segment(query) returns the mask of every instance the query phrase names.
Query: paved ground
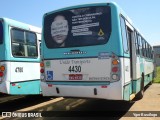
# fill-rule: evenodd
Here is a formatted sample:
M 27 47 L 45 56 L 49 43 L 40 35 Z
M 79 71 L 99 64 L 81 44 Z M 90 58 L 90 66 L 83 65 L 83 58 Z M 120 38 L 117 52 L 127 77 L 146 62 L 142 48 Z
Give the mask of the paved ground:
M 33 109 L 29 108 L 27 108 L 20 111 L 28 111 L 33 112 L 34 110 L 37 112 L 45 111 L 49 112 L 50 117 L 41 118 L 37 118 L 37 120 L 48 120 L 52 119 L 57 120 L 108 120 L 107 114 L 108 115 L 113 112 L 115 117 L 117 113 L 118 114 L 116 118 L 114 119 L 129 120 L 136 120 L 134 119 L 141 120 L 160 120 L 160 117 L 151 117 L 156 115 L 160 116 L 160 84 L 154 84 L 150 86 L 145 90 L 143 99 L 130 102 L 124 101 L 113 101 L 98 99 L 74 99 L 68 98 L 64 99 L 58 98 L 52 100 L 55 101 L 43 106 L 37 105 L 37 107 L 32 106 Z M 88 115 L 89 112 L 90 117 L 83 117 L 79 115 L 84 114 Z M 96 117 L 98 116 L 95 115 L 103 113 L 103 117 L 100 116 Z M 78 116 L 74 117 L 71 116 L 75 114 L 78 114 Z M 71 111 L 71 115 L 69 112 L 67 111 Z M 145 116 L 151 116 L 149 117 L 143 117 Z M 69 116 L 70 117 L 66 117 L 64 116 Z M 29 118 L 32 119 L 36 119 L 34 118 Z M 60 101 L 57 100 L 60 99 Z M 58 117 L 55 116 L 59 115 L 58 116 Z M 140 116 L 142 117 L 137 117 Z
M 149 86 L 144 93 L 144 95 L 143 99 L 140 100 L 135 102 L 133 106 L 128 110 L 131 111 L 160 111 L 160 84 L 151 84 L 153 85 Z
M 152 85 L 148 87 L 144 93 L 144 95 L 143 99 L 137 101 L 132 105 L 128 111 L 137 111 L 135 112 L 135 116 L 138 115 L 136 116 L 140 116 L 142 117 L 137 117 L 136 119 L 140 120 L 151 120 L 153 119 L 160 120 L 160 117 L 157 118 L 156 116 L 156 118 L 152 117 L 144 117 L 144 114 L 151 116 L 153 116 L 157 114 L 158 115 L 160 115 L 160 84 L 152 84 Z M 122 117 L 121 120 L 135 120 L 135 119 L 134 117 L 129 117 L 131 118 L 126 117 Z

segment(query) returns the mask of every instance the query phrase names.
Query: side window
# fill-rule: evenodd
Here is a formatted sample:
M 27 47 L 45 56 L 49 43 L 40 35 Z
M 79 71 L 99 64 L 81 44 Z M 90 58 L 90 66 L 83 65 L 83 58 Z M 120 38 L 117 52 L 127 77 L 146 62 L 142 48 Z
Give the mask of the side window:
M 147 44 L 145 40 L 145 52 L 146 50 L 145 54 L 146 52 L 145 57 L 149 56 L 148 55 L 147 51 L 148 53 L 147 48 Z
M 150 45 L 150 57 L 152 60 L 152 49 Z
M 145 42 L 143 38 L 141 39 L 142 41 L 142 56 L 145 56 Z
M 142 55 L 142 44 L 141 37 L 142 36 L 138 35 L 138 42 L 139 54 Z
M 146 46 L 147 44 L 147 58 L 149 58 L 149 44 L 147 42 Z
M 150 45 L 148 43 L 148 58 L 150 58 Z
M 132 32 L 127 26 L 127 33 L 128 41 L 131 41 L 132 39 Z M 130 42 L 127 43 L 129 43 L 128 45 L 129 46 Z M 132 47 L 130 46 L 129 48 Z
M 3 25 L 1 21 L 0 22 L 0 44 L 4 43 L 3 42 Z
M 41 42 L 39 40 L 39 46 L 40 56 L 41 54 Z
M 127 53 L 128 53 L 129 50 L 128 47 L 127 35 L 126 28 L 125 20 L 121 15 L 121 30 L 122 34 L 123 44 L 124 52 Z
M 26 31 L 14 28 L 12 29 L 11 30 L 12 46 L 12 52 L 13 56 L 18 57 L 36 57 L 38 56 L 37 47 L 37 39 L 35 34 L 31 32 Z
M 155 51 L 151 50 L 151 59 L 154 59 L 154 52 Z
M 148 59 L 149 58 L 151 58 L 150 46 L 148 43 L 149 47 L 148 49 L 149 53 Z
M 135 34 L 135 42 L 136 50 L 136 54 L 139 55 L 139 50 L 138 39 L 138 35 L 136 31 Z

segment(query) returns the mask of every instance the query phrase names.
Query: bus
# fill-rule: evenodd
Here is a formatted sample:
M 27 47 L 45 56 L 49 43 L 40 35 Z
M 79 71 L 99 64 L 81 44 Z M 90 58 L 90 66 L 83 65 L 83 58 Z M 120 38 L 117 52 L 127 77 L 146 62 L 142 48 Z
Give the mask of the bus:
M 132 100 L 135 96 L 141 99 L 144 93 L 144 87 L 148 84 L 152 83 L 154 69 L 153 64 L 153 55 L 151 46 L 140 32 L 133 24 L 131 20 L 117 4 L 112 2 L 110 3 L 99 3 L 79 5 L 60 9 L 46 13 L 43 18 L 42 39 L 42 48 L 41 77 L 41 87 L 43 96 L 58 96 L 65 97 L 88 98 L 95 98 L 111 100 L 123 100 L 128 101 Z
M 41 33 L 41 28 L 36 27 L 31 25 L 20 22 L 7 18 L 0 18 L 0 93 L 3 93 L 13 95 L 24 95 L 39 94 L 41 93 L 40 82 L 40 72 L 39 74 L 40 66 L 40 53 Z

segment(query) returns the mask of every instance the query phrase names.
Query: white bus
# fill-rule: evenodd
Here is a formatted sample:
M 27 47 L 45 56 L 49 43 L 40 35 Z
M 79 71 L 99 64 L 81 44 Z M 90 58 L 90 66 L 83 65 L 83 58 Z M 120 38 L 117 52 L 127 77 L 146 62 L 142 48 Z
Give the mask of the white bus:
M 43 18 L 42 43 L 42 53 L 41 74 L 41 85 L 43 96 L 57 96 L 68 97 L 91 98 L 97 98 L 115 100 L 124 100 L 128 101 L 134 98 L 136 94 L 139 99 L 143 97 L 144 88 L 148 83 L 152 82 L 154 69 L 153 66 L 153 61 L 152 48 L 150 45 L 141 34 L 134 26 L 129 18 L 117 4 L 113 3 L 98 3 L 94 4 L 89 4 L 70 7 L 65 8 L 46 13 Z

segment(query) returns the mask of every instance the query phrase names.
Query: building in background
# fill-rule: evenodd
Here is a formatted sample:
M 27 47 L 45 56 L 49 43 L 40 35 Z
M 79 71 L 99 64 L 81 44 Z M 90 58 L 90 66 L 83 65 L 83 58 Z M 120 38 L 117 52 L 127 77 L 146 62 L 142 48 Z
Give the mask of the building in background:
M 154 54 L 154 55 L 156 66 L 160 66 L 160 45 L 156 46 L 153 46 Z

